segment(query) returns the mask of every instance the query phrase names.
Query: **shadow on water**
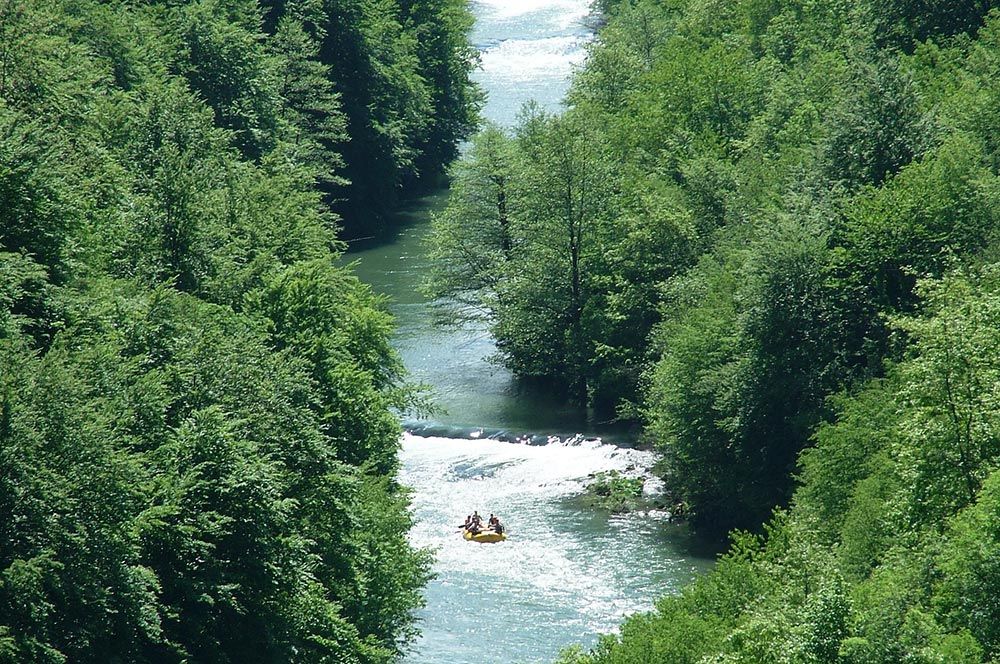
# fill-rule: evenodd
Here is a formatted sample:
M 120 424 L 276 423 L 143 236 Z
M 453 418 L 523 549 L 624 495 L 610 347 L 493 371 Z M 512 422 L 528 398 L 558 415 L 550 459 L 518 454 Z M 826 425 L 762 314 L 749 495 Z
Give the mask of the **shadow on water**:
M 516 378 L 510 384 L 510 400 L 503 404 L 500 417 L 513 422 L 525 422 L 528 426 L 538 429 L 539 433 L 560 435 L 571 434 L 581 434 L 591 437 L 598 437 L 623 446 L 634 446 L 638 441 L 639 431 L 635 425 L 616 420 L 612 414 L 599 412 L 592 408 L 582 406 L 570 399 L 566 389 L 544 379 Z
M 591 508 L 580 508 L 579 496 L 568 496 L 560 501 L 564 509 L 563 517 L 568 523 L 567 530 L 581 532 L 595 532 L 600 530 L 603 524 L 610 524 L 612 532 L 623 530 L 641 535 L 660 550 L 674 556 L 702 561 L 713 561 L 728 549 L 727 543 L 698 534 L 683 520 L 672 520 L 661 510 L 653 510 L 615 514 Z
M 505 380 L 496 395 L 482 394 L 483 401 L 473 405 L 471 410 L 462 404 L 460 397 L 444 393 L 439 389 L 433 392 L 439 408 L 423 419 L 404 419 L 404 429 L 418 435 L 454 438 L 485 438 L 536 445 L 546 444 L 554 439 L 566 440 L 578 437 L 601 440 L 624 447 L 640 446 L 640 430 L 637 424 L 602 418 L 591 409 L 581 406 L 569 399 L 564 391 L 543 381 L 513 377 L 501 367 L 496 370 L 504 373 Z M 486 403 L 490 404 L 488 413 L 479 407 Z
M 436 187 L 428 188 L 422 193 L 407 200 L 399 209 L 389 216 L 384 224 L 369 234 L 362 234 L 358 237 L 343 238 L 348 247 L 345 256 L 346 260 L 353 260 L 352 255 L 392 246 L 399 242 L 403 236 L 428 223 L 431 214 L 443 208 L 448 196 L 447 182 L 442 178 Z

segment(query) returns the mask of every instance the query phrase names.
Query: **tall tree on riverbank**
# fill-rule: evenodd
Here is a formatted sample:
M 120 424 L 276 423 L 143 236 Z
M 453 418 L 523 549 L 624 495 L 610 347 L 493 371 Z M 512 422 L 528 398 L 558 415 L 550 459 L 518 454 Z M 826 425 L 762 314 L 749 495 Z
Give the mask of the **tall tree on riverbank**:
M 449 307 L 449 318 L 471 314 L 488 320 L 502 359 L 517 375 L 548 380 L 575 400 L 612 408 L 623 394 L 633 398 L 644 355 L 635 342 L 646 338 L 655 320 L 657 282 L 690 261 L 700 233 L 680 206 L 680 191 L 658 178 L 630 181 L 615 169 L 615 148 L 604 135 L 576 117 L 551 117 L 529 107 L 510 137 L 493 127 L 476 138 L 468 156 L 457 165 L 448 207 L 436 218 L 429 241 L 435 264 L 429 285 L 431 293 L 459 300 L 459 308 Z M 638 286 L 639 273 L 650 279 Z
M 494 127 L 477 137 L 468 159 L 458 166 L 450 204 L 435 222 L 430 242 L 436 263 L 430 286 L 433 293 L 453 298 L 488 319 L 500 353 L 515 372 L 522 376 L 559 377 L 578 400 L 587 398 L 589 361 L 587 325 L 591 325 L 589 306 L 592 301 L 591 264 L 600 260 L 602 233 L 610 214 L 612 180 L 600 153 L 602 146 L 585 128 L 533 110 L 525 115 L 513 138 Z
M 448 297 L 459 306 L 449 307 L 448 316 L 459 319 L 484 317 L 488 320 L 495 319 L 507 276 L 516 270 L 511 264 L 519 261 L 519 253 L 515 253 L 514 218 L 518 202 L 514 199 L 516 168 L 514 145 L 499 127 L 489 125 L 472 138 L 467 158 L 457 161 L 452 170 L 448 205 L 434 220 L 429 256 L 433 275 L 427 286 L 432 297 Z

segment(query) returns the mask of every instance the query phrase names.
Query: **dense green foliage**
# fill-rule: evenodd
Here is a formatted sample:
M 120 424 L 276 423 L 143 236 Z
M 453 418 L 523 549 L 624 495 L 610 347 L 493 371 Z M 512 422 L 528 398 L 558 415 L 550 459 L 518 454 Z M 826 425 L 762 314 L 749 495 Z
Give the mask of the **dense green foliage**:
M 907 342 L 886 321 L 918 307 L 917 279 L 940 276 L 983 255 L 993 240 L 998 198 L 993 103 L 996 22 L 969 36 L 986 19 L 984 7 L 927 6 L 920 11 L 883 3 L 677 2 L 605 2 L 610 18 L 573 85 L 566 114 L 550 118 L 529 107 L 510 134 L 492 127 L 476 138 L 468 158 L 456 166 L 450 204 L 437 220 L 431 242 L 437 263 L 431 289 L 460 300 L 459 314 L 484 316 L 491 325 L 503 361 L 520 375 L 548 378 L 582 402 L 646 422 L 647 434 L 670 457 L 671 481 L 699 526 L 722 534 L 734 526 L 756 527 L 791 496 L 797 457 L 825 416 L 829 395 L 883 374 L 885 360 L 899 360 Z M 899 29 L 891 41 L 878 26 L 889 23 Z
M 392 661 L 413 634 L 412 615 L 428 573 L 427 554 L 407 545 L 407 494 L 394 482 L 399 431 L 395 410 L 410 403 L 399 362 L 388 343 L 392 323 L 378 298 L 337 262 L 341 248 L 325 197 L 350 185 L 349 201 L 362 211 L 370 189 L 386 200 L 402 183 L 447 161 L 476 109 L 468 81 L 467 16 L 461 2 L 284 2 L 260 6 L 253 0 L 133 3 L 90 0 L 0 0 L 0 662 Z M 380 72 L 381 85 L 367 85 L 370 71 L 347 67 L 341 48 Z M 374 97 L 347 100 L 348 88 Z
M 609 18 L 573 86 L 565 115 L 547 118 L 529 109 L 509 135 L 493 129 L 478 138 L 468 160 L 456 167 L 451 203 L 435 224 L 436 292 L 463 298 L 465 313 L 487 317 L 505 362 L 521 375 L 542 376 L 567 386 L 578 399 L 644 419 L 648 439 L 664 452 L 670 488 L 687 503 L 694 526 L 713 534 L 744 527 L 759 534 L 738 536 L 715 570 L 650 613 L 634 617 L 590 653 L 567 651 L 565 662 L 632 664 L 643 662 L 981 662 L 1000 660 L 997 565 L 1000 548 L 1000 400 L 1000 236 L 1000 126 L 1000 16 L 985 3 L 776 0 L 609 0 L 600 4 Z
M 579 502 L 590 509 L 597 509 L 615 513 L 627 512 L 654 505 L 652 501 L 644 499 L 643 492 L 646 477 L 625 475 L 616 470 L 597 472 L 589 479 L 584 493 Z
M 893 318 L 890 326 L 910 340 L 904 358 L 890 367 L 886 376 L 833 400 L 834 416 L 815 431 L 815 445 L 801 456 L 801 480 L 790 509 L 775 516 L 761 539 L 741 535 L 717 568 L 676 597 L 662 599 L 654 613 L 629 618 L 620 637 L 606 637 L 592 653 L 568 652 L 565 661 L 581 663 L 688 662 L 880 662 L 988 662 L 1000 655 L 996 601 L 998 553 L 1000 549 L 1000 474 L 995 463 L 1000 453 L 1000 412 L 997 391 L 1000 381 L 1000 272 L 995 264 L 921 283 L 916 291 L 923 304 L 921 313 Z
M 477 54 L 466 39 L 473 20 L 463 0 L 260 0 L 268 9 L 265 25 L 275 33 L 274 50 L 292 55 L 291 68 L 277 74 L 291 90 L 296 114 L 313 123 L 335 121 L 319 144 L 343 156 L 346 184 L 330 183 L 324 189 L 344 218 L 348 231 L 354 235 L 377 228 L 406 191 L 412 189 L 423 178 L 432 181 L 457 154 L 457 143 L 475 128 L 481 97 L 468 78 Z M 336 128 L 345 129 L 349 140 L 339 140 Z

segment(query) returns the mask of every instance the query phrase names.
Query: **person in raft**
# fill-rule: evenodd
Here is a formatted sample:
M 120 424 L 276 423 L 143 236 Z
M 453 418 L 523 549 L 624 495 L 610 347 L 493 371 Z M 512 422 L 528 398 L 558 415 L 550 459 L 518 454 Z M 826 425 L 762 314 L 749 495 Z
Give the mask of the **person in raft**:
M 482 519 L 476 510 L 472 515 L 467 516 L 466 520 L 462 528 L 470 532 L 474 535 L 482 531 Z
M 503 534 L 504 528 L 499 519 L 495 514 L 491 514 L 488 524 L 488 529 L 492 530 L 498 534 Z

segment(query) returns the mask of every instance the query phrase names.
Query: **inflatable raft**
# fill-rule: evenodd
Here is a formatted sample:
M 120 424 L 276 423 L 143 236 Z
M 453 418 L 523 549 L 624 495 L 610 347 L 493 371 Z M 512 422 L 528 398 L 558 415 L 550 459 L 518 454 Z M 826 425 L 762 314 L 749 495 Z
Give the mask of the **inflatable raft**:
M 491 531 L 481 531 L 480 533 L 473 535 L 470 531 L 466 530 L 463 535 L 464 539 L 468 541 L 473 541 L 481 543 L 494 543 L 506 540 L 508 536 L 504 533 L 498 533 Z

